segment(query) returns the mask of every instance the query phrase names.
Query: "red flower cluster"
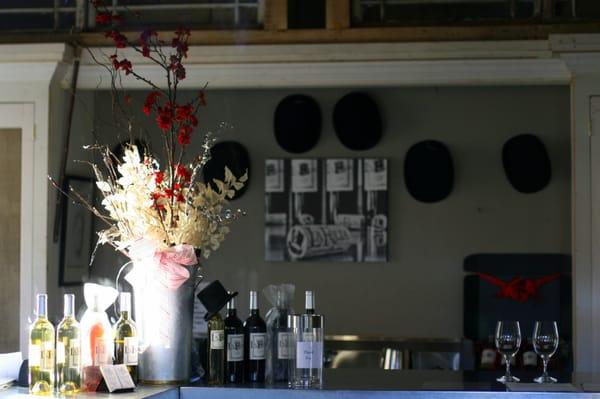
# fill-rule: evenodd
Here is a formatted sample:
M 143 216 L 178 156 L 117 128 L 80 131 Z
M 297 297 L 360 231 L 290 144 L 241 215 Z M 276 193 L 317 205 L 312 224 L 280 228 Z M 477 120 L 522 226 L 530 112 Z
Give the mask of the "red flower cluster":
M 171 46 L 176 49 L 177 53 L 183 57 L 187 59 L 188 51 L 188 40 L 191 33 L 188 28 L 178 27 L 175 32 L 175 37 L 172 39 Z
M 173 114 L 173 109 L 172 104 L 168 103 L 163 107 L 157 106 L 157 112 L 156 121 L 159 128 L 166 132 L 170 130 L 173 124 L 174 115 Z
M 161 93 L 157 91 L 151 91 L 147 96 L 144 103 L 143 109 L 142 109 L 144 113 L 148 116 L 149 116 L 157 100 L 161 95 Z
M 112 15 L 108 12 L 104 12 L 102 13 L 97 14 L 95 20 L 97 24 L 106 25 L 104 24 L 109 24 L 113 22 L 122 22 L 122 17 L 118 15 Z
M 176 168 L 175 176 L 179 178 L 185 183 L 189 183 L 191 180 L 191 173 L 184 165 L 178 164 L 177 163 Z
M 129 60 L 125 59 L 119 61 L 117 58 L 117 54 L 114 54 L 109 57 L 112 61 L 113 67 L 116 71 L 120 70 L 124 71 L 126 75 L 129 75 L 132 71 L 132 64 Z
M 105 33 L 105 37 L 110 37 L 114 42 L 116 48 L 126 48 L 128 43 L 127 42 L 127 38 L 122 34 L 117 31 L 113 30 L 112 30 Z

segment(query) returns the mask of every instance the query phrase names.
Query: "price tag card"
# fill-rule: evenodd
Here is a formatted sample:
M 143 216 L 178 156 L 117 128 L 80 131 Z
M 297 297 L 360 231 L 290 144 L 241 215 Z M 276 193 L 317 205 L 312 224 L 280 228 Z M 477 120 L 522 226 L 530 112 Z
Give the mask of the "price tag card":
M 130 375 L 126 366 L 122 364 L 118 365 L 106 365 L 100 366 L 100 370 L 105 384 L 108 391 L 112 393 L 112 392 L 125 390 L 132 390 L 135 388 L 135 384 L 132 379 Z

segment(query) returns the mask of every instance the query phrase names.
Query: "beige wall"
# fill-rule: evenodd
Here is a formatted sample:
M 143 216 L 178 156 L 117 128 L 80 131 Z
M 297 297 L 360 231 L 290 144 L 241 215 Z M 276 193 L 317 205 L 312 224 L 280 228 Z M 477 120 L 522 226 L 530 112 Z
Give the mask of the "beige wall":
M 301 91 L 315 97 L 323 109 L 323 130 L 321 139 L 316 148 L 300 156 L 313 157 L 367 156 L 387 157 L 390 161 L 390 262 L 381 264 L 317 263 L 270 263 L 264 261 L 263 240 L 263 167 L 265 157 L 292 157 L 279 148 L 273 138 L 272 125 L 273 109 L 284 96 L 297 91 L 277 90 L 222 91 L 208 92 L 209 106 L 200 117 L 202 127 L 213 127 L 226 120 L 234 130 L 221 138 L 243 142 L 250 152 L 252 167 L 250 189 L 232 206 L 245 208 L 249 214 L 237 224 L 220 250 L 204 263 L 206 278 L 220 279 L 227 287 L 241 292 L 240 307 L 245 315 L 248 290 L 279 282 L 293 282 L 297 284 L 296 307 L 302 307 L 301 292 L 311 287 L 317 294 L 317 308 L 327 316 L 327 332 L 406 336 L 460 336 L 462 332 L 462 260 L 469 254 L 483 252 L 570 252 L 570 177 L 569 92 L 567 87 L 450 87 L 445 88 L 401 88 L 368 90 L 380 105 L 385 125 L 384 139 L 373 150 L 359 153 L 348 150 L 341 145 L 333 132 L 331 114 L 335 102 L 349 90 L 335 89 Z M 435 204 L 419 204 L 405 191 L 403 177 L 403 158 L 409 146 L 422 139 L 439 139 L 447 144 L 454 157 L 456 173 L 456 187 L 448 200 Z M 527 132 L 539 135 L 548 147 L 553 165 L 552 183 L 540 193 L 525 195 L 515 192 L 507 182 L 501 167 L 501 147 L 510 136 Z M 109 92 L 98 92 L 93 107 L 100 141 L 117 142 L 112 124 Z M 111 248 L 99 252 L 92 271 L 95 276 L 113 279 L 121 260 L 115 260 Z M 135 94 L 133 109 L 139 109 L 144 96 Z M 84 128 L 78 141 L 86 137 Z

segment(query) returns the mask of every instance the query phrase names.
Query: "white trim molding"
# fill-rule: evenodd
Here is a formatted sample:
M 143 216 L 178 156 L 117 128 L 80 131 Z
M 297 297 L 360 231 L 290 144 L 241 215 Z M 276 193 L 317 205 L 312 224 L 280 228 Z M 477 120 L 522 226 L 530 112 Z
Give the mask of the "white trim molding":
M 70 49 L 64 44 L 37 44 L 33 45 L 0 45 L 0 127 L 20 128 L 23 135 L 22 169 L 21 224 L 20 330 L 20 349 L 26 356 L 28 320 L 33 314 L 34 294 L 47 291 L 47 268 L 48 244 L 47 240 L 48 214 L 48 181 L 49 153 L 48 146 L 50 127 L 50 86 L 57 67 L 70 58 Z

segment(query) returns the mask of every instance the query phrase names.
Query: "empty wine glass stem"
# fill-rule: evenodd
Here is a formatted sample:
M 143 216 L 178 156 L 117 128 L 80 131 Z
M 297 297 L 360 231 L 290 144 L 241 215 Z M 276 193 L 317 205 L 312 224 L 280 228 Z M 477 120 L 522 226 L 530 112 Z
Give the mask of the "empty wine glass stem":
M 548 377 L 547 369 L 548 361 L 549 359 L 545 356 L 542 357 L 543 365 L 543 377 L 546 378 Z
M 510 360 L 509 356 L 505 355 L 504 356 L 505 363 L 506 369 L 506 374 L 507 380 L 510 376 Z

